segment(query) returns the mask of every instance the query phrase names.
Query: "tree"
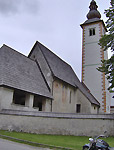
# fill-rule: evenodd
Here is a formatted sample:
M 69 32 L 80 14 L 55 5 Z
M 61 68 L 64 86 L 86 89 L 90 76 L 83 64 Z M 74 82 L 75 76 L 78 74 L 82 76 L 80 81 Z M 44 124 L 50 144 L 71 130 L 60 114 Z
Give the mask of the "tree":
M 100 72 L 104 72 L 110 84 L 108 89 L 110 92 L 114 92 L 114 0 L 111 0 L 111 7 L 108 8 L 110 9 L 105 10 L 106 17 L 108 18 L 106 22 L 106 26 L 108 31 L 108 34 L 103 35 L 100 40 L 99 42 L 100 46 L 104 49 L 105 52 L 108 49 L 110 49 L 112 53 L 112 54 L 111 58 L 110 58 L 106 60 L 102 60 L 101 63 L 101 67 L 97 68 Z

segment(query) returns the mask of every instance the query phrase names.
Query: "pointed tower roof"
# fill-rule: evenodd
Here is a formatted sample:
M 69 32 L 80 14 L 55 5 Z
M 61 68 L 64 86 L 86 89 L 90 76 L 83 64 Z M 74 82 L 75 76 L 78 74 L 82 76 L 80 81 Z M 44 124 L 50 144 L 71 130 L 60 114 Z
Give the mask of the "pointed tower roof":
M 105 26 L 104 21 L 99 18 L 101 18 L 101 14 L 100 13 L 97 9 L 98 7 L 95 1 L 96 0 L 92 0 L 90 3 L 89 9 L 90 9 L 87 15 L 87 19 L 83 24 L 79 25 L 83 28 L 84 25 L 86 25 L 97 22 L 102 22 L 105 29 L 107 32 L 107 30 Z
M 101 16 L 101 15 L 97 9 L 99 7 L 95 4 L 97 3 L 93 0 L 92 0 L 89 7 L 90 9 L 89 14 L 88 12 L 87 17 L 88 19 L 99 18 L 100 20 Z

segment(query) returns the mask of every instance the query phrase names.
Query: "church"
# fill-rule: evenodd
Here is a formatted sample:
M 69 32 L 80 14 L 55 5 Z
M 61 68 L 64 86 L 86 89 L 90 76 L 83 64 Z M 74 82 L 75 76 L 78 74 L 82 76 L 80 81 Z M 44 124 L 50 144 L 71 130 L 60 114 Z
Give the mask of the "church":
M 103 51 L 98 44 L 100 37 L 104 35 L 107 30 L 104 23 L 98 10 L 97 11 L 98 6 L 94 0 L 92 0 L 89 7 L 91 9 L 87 15 L 87 20 L 81 25 L 83 34 L 82 51 L 82 81 L 80 81 L 71 66 L 38 41 L 34 45 L 28 56 L 22 54 L 10 47 L 4 44 L 0 49 L 0 111 L 5 110 L 31 111 L 40 112 L 38 111 L 47 112 L 71 113 L 84 114 L 89 114 L 110 113 L 110 95 L 107 89 L 108 83 L 105 77 L 105 74 L 98 72 L 96 68 L 100 65 L 100 61 L 107 58 L 107 54 Z

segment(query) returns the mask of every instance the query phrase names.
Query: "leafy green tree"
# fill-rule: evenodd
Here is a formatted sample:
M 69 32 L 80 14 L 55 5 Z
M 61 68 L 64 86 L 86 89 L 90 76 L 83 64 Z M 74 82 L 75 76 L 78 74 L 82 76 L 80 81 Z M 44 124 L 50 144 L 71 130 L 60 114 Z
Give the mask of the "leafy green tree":
M 101 63 L 101 67 L 98 68 L 99 71 L 104 72 L 110 84 L 109 88 L 107 89 L 111 92 L 114 92 L 114 0 L 111 0 L 111 7 L 108 8 L 110 9 L 105 10 L 106 17 L 108 18 L 106 22 L 106 26 L 108 31 L 108 34 L 106 34 L 103 36 L 102 37 L 99 42 L 100 46 L 104 49 L 105 52 L 107 49 L 111 49 L 109 50 L 113 53 L 112 54 L 111 58 L 110 58 L 106 60 L 102 60 Z

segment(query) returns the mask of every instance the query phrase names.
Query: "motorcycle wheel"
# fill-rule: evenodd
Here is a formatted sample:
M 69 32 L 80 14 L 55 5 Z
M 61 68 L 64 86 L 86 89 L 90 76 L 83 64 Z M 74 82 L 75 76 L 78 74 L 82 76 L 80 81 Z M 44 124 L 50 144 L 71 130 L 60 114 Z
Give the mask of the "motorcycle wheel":
M 84 146 L 83 149 L 84 150 L 89 150 L 89 147 L 88 146 Z

